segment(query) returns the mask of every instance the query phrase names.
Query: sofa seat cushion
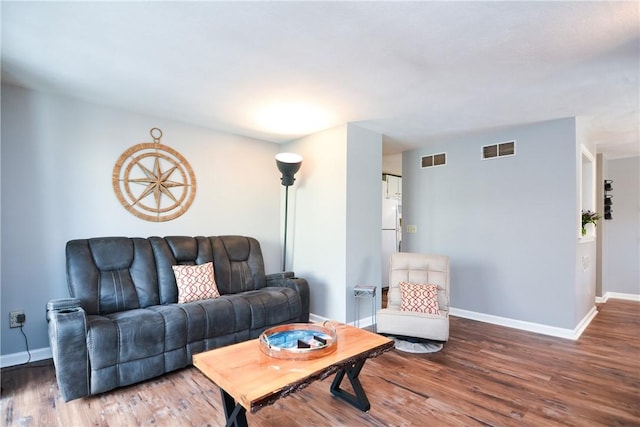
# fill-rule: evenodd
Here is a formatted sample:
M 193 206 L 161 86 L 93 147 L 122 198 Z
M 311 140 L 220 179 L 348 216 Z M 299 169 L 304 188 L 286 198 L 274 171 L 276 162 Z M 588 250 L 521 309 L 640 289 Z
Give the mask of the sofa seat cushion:
M 271 287 L 256 290 L 221 296 L 215 299 L 201 300 L 175 305 L 183 310 L 187 319 L 187 356 L 190 362 L 193 354 L 208 350 L 223 345 L 227 345 L 257 337 L 263 330 L 271 326 L 291 322 L 298 319 L 302 311 L 302 304 L 299 293 L 290 288 Z
M 251 330 L 260 333 L 267 327 L 290 322 L 298 318 L 302 310 L 302 304 L 299 294 L 294 290 L 290 288 L 280 287 L 269 287 L 258 290 L 245 292 L 237 294 L 246 300 L 251 310 Z
M 184 311 L 187 320 L 186 337 L 189 348 L 189 359 L 191 363 L 191 355 L 212 348 L 221 343 L 209 341 L 218 337 L 227 337 L 224 343 L 229 344 L 248 339 L 248 332 L 251 322 L 251 311 L 247 301 L 237 295 L 223 295 L 215 299 L 200 300 L 176 305 Z
M 187 342 L 187 337 L 185 332 L 187 329 L 187 318 L 185 312 L 177 305 L 158 305 L 147 308 L 150 310 L 158 313 L 162 316 L 164 323 L 165 336 L 164 347 L 164 359 L 165 371 L 169 372 L 178 369 L 188 366 L 190 362 L 187 356 L 186 348 Z
M 132 384 L 141 380 L 155 377 L 165 372 L 164 356 L 165 340 L 165 319 L 162 314 L 151 310 L 143 309 L 135 309 L 101 316 L 96 315 L 88 316 L 87 344 L 90 368 L 91 386 L 92 393 L 97 393 L 117 387 Z

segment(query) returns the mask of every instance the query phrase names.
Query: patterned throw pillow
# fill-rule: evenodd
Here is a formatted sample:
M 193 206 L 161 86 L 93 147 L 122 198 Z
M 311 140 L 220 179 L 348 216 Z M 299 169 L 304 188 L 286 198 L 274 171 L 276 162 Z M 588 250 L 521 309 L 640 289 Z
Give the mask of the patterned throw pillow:
M 172 265 L 178 289 L 178 303 L 183 303 L 206 299 L 216 298 L 220 296 L 215 280 L 213 266 L 212 262 L 198 265 Z
M 420 284 L 405 282 L 400 282 L 399 284 L 401 295 L 401 311 L 408 311 L 433 314 L 441 314 L 439 309 L 437 297 L 437 286 L 430 284 Z

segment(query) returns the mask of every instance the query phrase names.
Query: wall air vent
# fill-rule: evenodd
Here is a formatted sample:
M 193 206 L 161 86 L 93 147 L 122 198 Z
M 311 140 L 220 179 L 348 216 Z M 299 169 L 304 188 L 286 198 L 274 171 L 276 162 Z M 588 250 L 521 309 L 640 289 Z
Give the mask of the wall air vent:
M 491 145 L 487 145 L 482 147 L 482 159 L 491 159 L 500 157 L 511 156 L 515 156 L 515 141 L 510 141 Z
M 446 153 L 441 153 L 437 154 L 423 156 L 421 158 L 421 167 L 424 168 L 446 165 Z

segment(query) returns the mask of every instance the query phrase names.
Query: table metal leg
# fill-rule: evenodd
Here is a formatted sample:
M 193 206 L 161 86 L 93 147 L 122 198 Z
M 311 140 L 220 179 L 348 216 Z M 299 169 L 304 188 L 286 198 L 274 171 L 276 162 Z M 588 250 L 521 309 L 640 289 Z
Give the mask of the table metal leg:
M 358 377 L 366 359 L 362 359 L 348 366 L 341 369 L 336 375 L 330 388 L 331 393 L 335 396 L 344 400 L 364 412 L 368 411 L 370 408 L 370 403 L 362 386 L 358 378 Z M 339 387 L 344 377 L 346 373 L 354 391 L 354 395 Z
M 236 403 L 233 397 L 228 394 L 225 390 L 221 389 L 222 401 L 226 419 L 226 427 L 248 427 L 246 416 L 246 411 L 244 407 L 238 403 Z

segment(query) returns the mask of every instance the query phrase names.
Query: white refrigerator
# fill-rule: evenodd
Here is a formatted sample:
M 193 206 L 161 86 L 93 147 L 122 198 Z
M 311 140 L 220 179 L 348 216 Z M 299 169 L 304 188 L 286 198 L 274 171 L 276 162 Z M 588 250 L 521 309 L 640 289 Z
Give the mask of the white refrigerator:
M 382 199 L 382 275 L 381 281 L 382 287 L 389 287 L 390 258 L 392 253 L 400 252 L 402 248 L 402 229 L 401 225 L 402 211 L 401 199 L 398 197 L 388 197 L 383 184 Z

